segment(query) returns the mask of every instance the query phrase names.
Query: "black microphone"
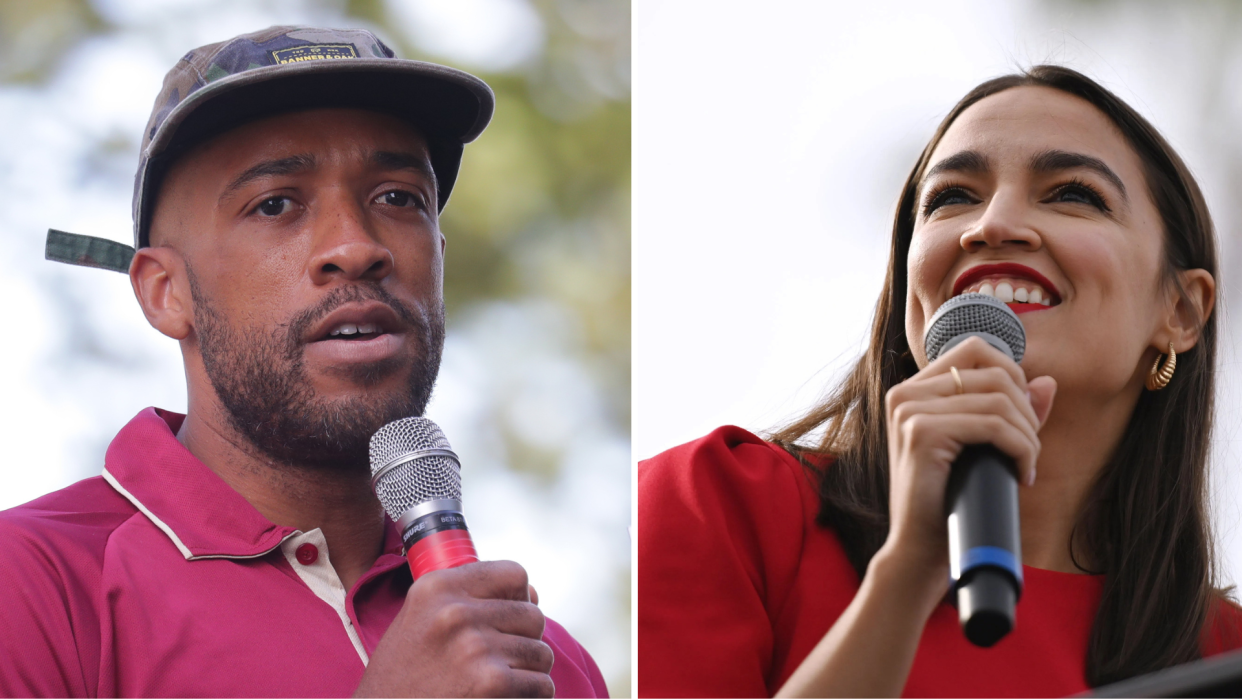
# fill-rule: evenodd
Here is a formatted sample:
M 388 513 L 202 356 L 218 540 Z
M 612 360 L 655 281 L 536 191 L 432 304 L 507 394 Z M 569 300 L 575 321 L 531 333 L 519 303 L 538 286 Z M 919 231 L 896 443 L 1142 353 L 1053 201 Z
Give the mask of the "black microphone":
M 967 639 L 977 646 L 991 647 L 1014 628 L 1014 608 L 1023 588 L 1017 476 L 1014 460 L 991 444 L 967 445 L 952 465 L 946 492 L 946 507 L 951 579 L 955 592 L 961 626 Z M 937 310 L 929 324 L 924 345 L 929 362 L 969 337 L 979 337 L 1019 363 L 1025 354 L 1025 331 L 1018 317 L 1004 302 L 985 294 L 967 293 L 950 299 Z

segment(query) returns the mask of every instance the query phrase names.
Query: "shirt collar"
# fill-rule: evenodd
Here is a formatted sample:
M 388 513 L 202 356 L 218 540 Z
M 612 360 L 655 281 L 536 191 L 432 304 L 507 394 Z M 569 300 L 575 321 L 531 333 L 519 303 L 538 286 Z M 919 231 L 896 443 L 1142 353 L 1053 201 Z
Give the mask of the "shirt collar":
M 210 558 L 250 558 L 262 556 L 277 548 L 283 540 L 299 532 L 295 528 L 275 525 L 258 512 L 250 503 L 184 447 L 175 436 L 186 416 L 156 408 L 147 408 L 125 425 L 110 444 L 105 456 L 103 478 L 168 536 L 187 560 Z M 394 524 L 385 518 L 387 523 L 383 548 L 385 553 L 401 553 L 401 540 Z

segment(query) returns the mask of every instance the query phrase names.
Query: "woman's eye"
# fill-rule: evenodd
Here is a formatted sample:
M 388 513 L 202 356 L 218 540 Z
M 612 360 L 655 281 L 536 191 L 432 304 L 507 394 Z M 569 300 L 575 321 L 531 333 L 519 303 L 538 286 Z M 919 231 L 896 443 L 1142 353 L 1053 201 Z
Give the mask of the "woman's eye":
M 257 212 L 264 216 L 273 217 L 278 216 L 288 211 L 291 204 L 290 200 L 286 197 L 272 197 L 260 203 L 256 209 Z
M 1053 200 L 1059 202 L 1080 203 L 1089 205 L 1106 212 L 1110 210 L 1101 195 L 1085 184 L 1073 183 L 1063 186 L 1054 193 Z
M 976 200 L 965 190 L 958 187 L 950 187 L 935 194 L 929 198 L 924 208 L 924 215 L 929 214 L 936 209 L 948 205 L 974 203 Z
M 421 208 L 422 202 L 420 198 L 414 194 L 406 191 L 398 190 L 394 190 L 381 195 L 377 200 L 383 203 L 391 206 L 402 207 L 416 206 Z

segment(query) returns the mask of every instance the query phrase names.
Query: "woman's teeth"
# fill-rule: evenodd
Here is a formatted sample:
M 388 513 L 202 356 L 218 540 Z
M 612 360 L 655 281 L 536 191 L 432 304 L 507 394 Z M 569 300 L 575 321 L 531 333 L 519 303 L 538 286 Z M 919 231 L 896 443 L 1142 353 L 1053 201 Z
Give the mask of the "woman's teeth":
M 964 289 L 963 293 L 981 293 L 998 299 L 1007 304 L 1012 302 L 1038 304 L 1046 306 L 1052 305 L 1052 296 L 1035 283 L 1025 280 L 998 280 L 994 281 L 986 281 L 974 284 Z

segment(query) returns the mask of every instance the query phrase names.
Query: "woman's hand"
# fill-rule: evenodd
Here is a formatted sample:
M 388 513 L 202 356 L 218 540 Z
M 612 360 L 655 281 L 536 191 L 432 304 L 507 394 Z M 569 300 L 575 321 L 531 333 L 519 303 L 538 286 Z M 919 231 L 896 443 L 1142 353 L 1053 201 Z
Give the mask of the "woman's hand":
M 1020 484 L 1033 484 L 1040 447 L 1038 432 L 1051 408 L 1057 384 L 1050 376 L 1027 380 L 1020 366 L 979 338 L 971 338 L 949 350 L 910 379 L 892 388 L 886 396 L 886 407 L 890 479 L 890 532 L 876 560 L 876 566 L 891 565 L 894 573 L 911 580 L 927 580 L 928 615 L 945 592 L 948 576 L 947 536 L 944 505 L 945 491 L 951 465 L 967 444 L 991 443 L 1015 460 Z
M 778 692 L 778 696 L 898 696 L 903 689 L 926 621 L 947 591 L 949 573 L 944 498 L 951 465 L 967 444 L 991 443 L 1015 459 L 1021 483 L 1033 483 L 1040 444 L 1037 433 L 1049 414 L 1057 384 L 1050 376 L 1028 380 L 1016 363 L 980 339 L 973 337 L 945 353 L 913 377 L 890 390 L 886 398 L 890 480 L 890 528 L 888 538 L 869 565 L 858 593 L 838 620 Z

